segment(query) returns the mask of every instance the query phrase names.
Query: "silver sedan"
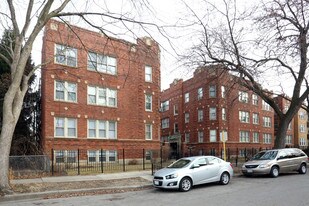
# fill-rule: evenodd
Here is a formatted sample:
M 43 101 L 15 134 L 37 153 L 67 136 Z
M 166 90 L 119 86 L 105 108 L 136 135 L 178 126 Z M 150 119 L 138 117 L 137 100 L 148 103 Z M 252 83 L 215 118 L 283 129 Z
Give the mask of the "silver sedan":
M 157 188 L 172 189 L 178 189 L 184 192 L 188 191 L 193 187 L 191 186 L 202 184 L 214 182 L 219 182 L 224 185 L 228 184 L 230 180 L 233 175 L 233 169 L 231 163 L 225 161 L 219 158 L 212 156 L 196 156 L 194 157 L 190 157 L 182 158 L 167 167 L 157 171 L 154 175 L 153 182 L 153 186 Z

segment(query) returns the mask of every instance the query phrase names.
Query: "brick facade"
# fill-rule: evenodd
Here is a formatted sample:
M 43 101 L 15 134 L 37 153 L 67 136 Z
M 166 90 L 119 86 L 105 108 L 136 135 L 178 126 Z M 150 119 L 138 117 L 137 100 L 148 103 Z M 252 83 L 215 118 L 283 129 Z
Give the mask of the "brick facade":
M 159 137 L 160 127 L 159 101 L 160 91 L 160 51 L 157 43 L 149 38 L 138 39 L 136 44 L 131 43 L 123 40 L 107 37 L 102 34 L 52 20 L 46 24 L 42 49 L 42 60 L 44 64 L 42 68 L 42 134 L 44 152 L 50 154 L 51 149 L 60 150 L 74 150 L 79 149 L 96 150 L 105 149 L 109 150 L 126 149 L 159 149 L 160 145 Z M 94 120 L 96 125 L 102 124 L 100 121 L 109 121 L 104 124 L 105 130 L 108 126 L 114 138 L 89 138 L 89 120 Z M 88 68 L 87 63 L 89 52 L 96 53 L 99 60 L 99 55 L 104 55 L 107 72 L 92 71 Z M 58 100 L 56 96 L 56 81 L 63 82 L 64 92 L 68 97 L 70 89 L 64 84 L 70 84 L 76 87 L 75 101 Z M 56 44 L 76 49 L 76 65 L 72 66 L 69 59 L 75 55 L 64 49 L 66 57 L 65 62 L 71 66 L 60 63 L 63 59 L 58 60 L 56 56 Z M 101 98 L 101 95 L 106 95 L 110 92 L 104 106 L 90 103 L 90 87 L 97 91 L 95 98 Z M 150 111 L 145 111 L 145 95 L 151 96 L 151 106 Z M 145 81 L 145 66 L 151 66 L 151 81 Z M 111 74 L 108 65 L 114 66 L 112 59 L 116 59 L 116 74 Z M 146 124 L 152 127 L 150 139 L 146 139 Z M 65 133 L 75 133 L 75 137 L 67 137 Z M 76 122 L 75 128 L 70 130 L 70 124 Z M 116 104 L 112 101 L 116 90 Z M 106 106 L 110 101 L 117 106 Z M 65 122 L 63 127 L 59 122 L 59 118 Z M 55 134 L 58 127 L 60 137 Z M 105 131 L 107 137 L 109 131 Z M 105 94 L 101 93 L 104 88 Z M 63 136 L 61 131 L 65 131 Z
M 196 69 L 192 78 L 185 81 L 181 80 L 175 80 L 168 89 L 161 93 L 161 118 L 162 124 L 169 121 L 169 125 L 162 128 L 162 141 L 178 145 L 173 147 L 182 155 L 195 154 L 215 154 L 220 155 L 219 151 L 222 150 L 223 144 L 220 140 L 220 134 L 223 130 L 227 132 L 228 139 L 226 143 L 226 148 L 234 151 L 238 148 L 240 154 L 242 149 L 249 148 L 259 149 L 263 148 L 272 148 L 274 143 L 274 113 L 272 109 L 263 105 L 262 99 L 256 95 L 257 99 L 253 104 L 253 93 L 242 87 L 237 82 L 237 78 L 216 66 L 201 68 Z M 240 101 L 239 92 L 243 92 L 247 95 L 244 101 Z M 243 113 L 249 117 L 244 117 L 244 122 L 240 122 L 240 113 Z M 241 131 L 249 135 L 248 138 L 240 138 Z M 253 114 L 258 115 L 258 122 L 253 123 Z M 174 108 L 176 104 L 178 108 L 178 114 L 174 115 Z M 168 102 L 169 108 L 168 110 L 162 108 Z M 174 131 L 175 124 L 177 124 L 179 131 Z M 264 124 L 263 121 L 265 116 L 268 121 Z M 253 136 L 254 132 L 258 135 L 254 140 Z M 270 138 L 265 140 L 264 135 Z M 189 95 L 189 99 L 186 103 L 186 101 Z

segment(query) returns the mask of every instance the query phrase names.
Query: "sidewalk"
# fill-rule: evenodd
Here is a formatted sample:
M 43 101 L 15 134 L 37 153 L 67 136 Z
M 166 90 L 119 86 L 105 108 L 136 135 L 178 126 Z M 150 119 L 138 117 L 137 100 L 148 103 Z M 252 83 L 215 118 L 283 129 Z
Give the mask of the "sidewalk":
M 23 179 L 11 180 L 11 185 L 23 185 L 31 187 L 32 184 L 46 185 L 51 184 L 55 185 L 59 184 L 59 189 L 40 192 L 13 193 L 13 194 L 0 197 L 0 203 L 6 201 L 20 200 L 21 199 L 48 198 L 48 196 L 61 196 L 61 194 L 86 193 L 93 193 L 101 191 L 106 191 L 117 190 L 119 191 L 127 189 L 138 189 L 149 187 L 152 185 L 152 178 L 151 171 L 147 170 L 148 171 L 137 171 L 117 173 L 107 174 L 102 174 L 82 176 L 69 176 L 45 177 L 33 179 Z M 61 188 L 61 184 L 65 183 L 69 183 L 71 185 L 77 182 L 78 186 L 78 189 L 65 189 Z M 85 187 L 85 183 L 89 183 L 91 182 L 95 183 L 92 188 L 92 185 Z

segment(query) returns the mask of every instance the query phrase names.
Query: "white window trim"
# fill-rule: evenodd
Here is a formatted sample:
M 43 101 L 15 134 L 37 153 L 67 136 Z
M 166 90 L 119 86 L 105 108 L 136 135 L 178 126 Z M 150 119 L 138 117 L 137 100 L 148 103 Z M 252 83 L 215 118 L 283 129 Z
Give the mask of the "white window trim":
M 88 119 L 87 122 L 87 139 L 103 139 L 116 140 L 117 138 L 117 132 L 118 134 L 117 127 L 117 123 L 116 121 L 100 120 L 92 119 Z M 95 137 L 90 137 L 89 134 L 89 121 L 95 121 L 95 125 L 96 135 Z M 99 122 L 101 121 L 105 122 L 105 137 L 101 137 L 97 134 L 99 134 Z M 109 137 L 110 128 L 110 124 L 112 123 L 115 123 L 115 137 Z
M 117 106 L 118 95 L 118 91 L 116 89 L 106 88 L 99 87 L 93 86 L 88 86 L 87 89 L 87 104 L 92 105 L 94 105 L 103 106 L 116 108 Z M 102 90 L 106 90 L 106 104 L 99 104 L 99 91 Z M 89 102 L 89 88 L 95 88 L 95 94 L 96 102 L 94 103 Z M 109 98 L 115 98 L 115 105 L 110 105 L 109 102 Z M 115 97 L 112 97 L 111 94 L 112 91 L 115 92 Z
M 153 130 L 152 132 L 153 128 L 153 125 L 151 124 L 145 124 L 145 139 L 148 140 L 152 140 L 153 138 Z M 150 137 L 147 137 L 147 131 L 148 133 L 147 129 L 147 126 L 150 126 L 150 132 L 149 130 Z
M 75 118 L 58 117 L 57 117 L 54 117 L 54 137 L 57 138 L 77 138 L 78 134 L 77 123 L 77 119 Z M 60 119 L 58 118 L 64 119 L 64 135 L 62 136 L 58 136 L 56 135 L 56 131 L 57 119 Z M 74 120 L 75 120 L 75 136 L 68 136 L 68 121 L 69 119 Z
M 55 44 L 54 49 L 54 62 L 55 64 L 64 65 L 70 67 L 77 68 L 78 64 L 78 50 L 76 48 L 60 44 Z M 67 51 L 68 51 L 67 49 L 69 49 L 75 52 L 76 58 L 76 63 L 75 61 L 76 65 L 75 66 L 69 65 L 68 64 L 68 56 Z M 66 49 L 61 49 L 64 50 L 65 62 L 65 63 L 58 62 L 57 59 L 58 55 L 57 57 L 57 48 L 58 46 L 66 48 Z
M 152 112 L 152 95 L 150 94 L 145 94 L 145 111 Z M 147 101 L 148 97 L 147 99 L 148 96 L 150 98 L 150 102 Z M 148 110 L 147 105 L 148 103 L 150 106 L 150 107 Z
M 87 58 L 87 70 L 90 71 L 95 71 L 101 73 L 112 75 L 117 75 L 117 58 L 115 58 L 115 57 L 102 54 L 96 53 L 97 52 L 88 51 Z M 98 67 L 98 56 L 101 56 L 106 57 L 106 64 L 103 65 L 106 66 L 106 71 L 99 70 Z M 94 65 L 95 69 L 89 68 L 88 64 L 89 60 L 89 55 L 90 57 L 89 53 L 92 53 L 96 55 L 96 65 Z M 112 65 L 108 63 L 110 58 L 115 60 L 115 65 Z M 108 67 L 110 66 L 115 68 L 115 72 L 109 72 Z
M 147 82 L 152 83 L 153 81 L 153 70 L 151 66 L 147 65 L 145 67 L 145 82 Z M 151 72 L 149 73 L 147 73 L 147 69 L 150 69 Z M 150 80 L 147 80 L 147 76 L 151 77 L 150 78 Z
M 77 101 L 77 90 L 78 92 L 77 84 L 75 83 L 59 80 L 55 80 L 54 83 L 54 100 L 57 101 L 71 102 L 76 103 Z M 75 101 L 72 101 L 68 99 L 68 92 L 69 94 L 68 88 L 67 90 L 69 84 L 74 84 L 76 88 L 75 92 L 76 96 L 76 97 Z M 56 93 L 57 91 L 57 83 L 62 83 L 64 88 L 64 99 L 57 99 Z

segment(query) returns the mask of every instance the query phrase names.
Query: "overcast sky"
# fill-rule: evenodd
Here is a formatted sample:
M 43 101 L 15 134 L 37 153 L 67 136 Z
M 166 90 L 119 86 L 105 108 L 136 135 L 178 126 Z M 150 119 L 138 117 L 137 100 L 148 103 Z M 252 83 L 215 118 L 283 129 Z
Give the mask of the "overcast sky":
M 146 36 L 150 36 L 161 45 L 161 90 L 168 88 L 170 83 L 176 78 L 181 78 L 185 80 L 192 77 L 192 72 L 195 68 L 181 66 L 180 57 L 178 54 L 184 54 L 192 45 L 198 41 L 195 35 L 197 31 L 197 27 L 188 27 L 187 25 L 191 23 L 192 18 L 192 14 L 184 3 L 186 3 L 201 17 L 205 16 L 206 12 L 206 8 L 204 7 L 203 0 L 134 0 L 90 0 L 84 1 L 76 0 L 72 0 L 72 2 L 65 10 L 75 12 L 90 11 L 115 13 L 124 15 L 139 21 L 154 23 L 159 26 L 163 26 L 164 31 L 160 33 L 155 26 L 145 26 L 141 27 L 137 24 L 125 24 L 131 31 L 124 29 L 124 25 L 115 23 L 107 24 L 97 19 L 92 20 L 98 25 L 101 25 L 111 32 L 109 34 L 135 43 L 136 38 Z M 36 41 L 33 48 L 32 57 L 36 64 L 39 64 L 41 60 L 41 49 L 43 32 L 41 32 Z M 16 9 L 21 25 L 24 22 L 26 6 L 22 1 L 16 1 L 20 4 Z M 89 29 L 83 22 L 75 18 L 70 18 L 70 23 Z M 253 1 L 243 0 L 237 0 L 238 6 L 242 8 L 249 5 Z M 0 0 L 1 4 L 0 11 L 8 13 L 7 3 L 1 2 L 5 0 Z M 218 0 L 210 0 L 219 7 L 222 6 L 222 1 Z M 0 31 L 2 34 L 4 22 L 0 15 Z M 219 19 L 208 19 L 209 23 L 215 22 Z M 145 7 L 145 2 L 150 3 Z M 132 2 L 135 3 L 132 8 Z

